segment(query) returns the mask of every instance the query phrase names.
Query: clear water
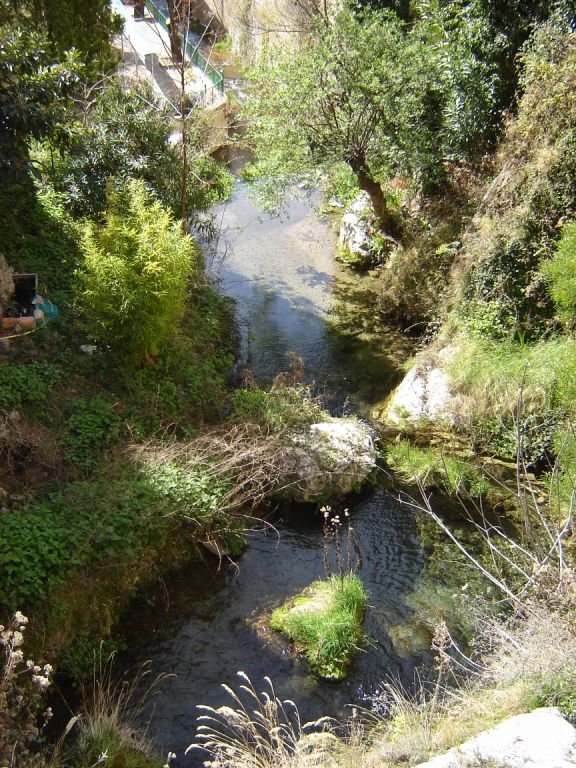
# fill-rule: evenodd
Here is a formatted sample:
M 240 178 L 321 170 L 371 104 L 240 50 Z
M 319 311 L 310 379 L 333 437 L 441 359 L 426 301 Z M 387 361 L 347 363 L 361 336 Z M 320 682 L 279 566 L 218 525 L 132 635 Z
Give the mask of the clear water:
M 245 671 L 260 691 L 265 676 L 271 676 L 278 696 L 296 701 L 304 721 L 323 715 L 346 717 L 348 704 L 365 704 L 386 678 L 395 677 L 409 685 L 416 667 L 428 658 L 430 628 L 411 599 L 422 578 L 426 562 L 411 512 L 383 489 L 349 506 L 361 556 L 359 570 L 370 596 L 365 628 L 373 643 L 354 660 L 348 679 L 338 684 L 323 682 L 311 676 L 303 659 L 293 657 L 284 641 L 266 627 L 271 610 L 324 574 L 322 521 L 316 509 L 294 507 L 283 511 L 283 519 L 276 521 L 276 530 L 254 532 L 237 565 L 219 563 L 216 558 L 191 566 L 162 586 L 147 605 L 138 605 L 125 620 L 133 665 L 150 658 L 153 672 L 174 673 L 154 698 L 148 711 L 150 733 L 162 750 L 181 753 L 193 739 L 199 703 L 214 707 L 231 703 L 221 685 L 238 686 L 237 671 Z M 288 367 L 288 352 L 303 357 L 307 379 L 319 391 L 331 393 L 340 410 L 349 396 L 353 407 L 368 409 L 387 394 L 402 373 L 399 363 L 405 351 L 395 334 L 366 334 L 360 280 L 347 280 L 334 263 L 335 237 L 330 221 L 319 219 L 310 204 L 294 199 L 283 219 L 273 219 L 261 214 L 240 183 L 231 202 L 214 210 L 223 227 L 217 249 L 206 256 L 209 269 L 219 278 L 221 291 L 235 299 L 243 335 L 242 362 L 264 384 Z M 186 758 L 181 765 L 194 765 L 193 758 Z

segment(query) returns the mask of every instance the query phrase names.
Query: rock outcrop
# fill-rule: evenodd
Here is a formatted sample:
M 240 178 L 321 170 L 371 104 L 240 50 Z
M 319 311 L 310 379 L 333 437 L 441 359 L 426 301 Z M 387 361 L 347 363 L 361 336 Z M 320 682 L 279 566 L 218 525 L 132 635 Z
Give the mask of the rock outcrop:
M 446 753 L 418 766 L 418 768 L 469 768 L 473 766 L 505 766 L 509 768 L 573 768 L 576 764 L 576 729 L 565 720 L 557 708 L 541 708 L 528 713 L 515 716 L 504 721 L 494 728 L 475 737 Z
M 304 503 L 336 500 L 356 490 L 367 478 L 377 464 L 372 431 L 365 423 L 346 419 L 335 419 L 330 421 L 313 424 L 306 433 L 292 435 L 282 450 L 281 462 L 284 469 L 281 487 L 274 494 L 276 498 Z
M 373 264 L 375 257 L 373 250 L 373 241 L 377 228 L 376 219 L 369 196 L 365 192 L 361 192 L 348 207 L 342 218 L 339 234 L 339 240 L 340 250 L 338 259 L 353 266 L 368 267 Z
M 444 367 L 455 352 L 454 348 L 446 347 L 433 358 L 428 358 L 418 362 L 410 369 L 391 397 L 383 421 L 395 427 L 411 427 L 429 422 L 457 427 L 461 420 L 461 414 L 467 410 L 464 397 L 453 393 L 450 388 L 448 375 Z

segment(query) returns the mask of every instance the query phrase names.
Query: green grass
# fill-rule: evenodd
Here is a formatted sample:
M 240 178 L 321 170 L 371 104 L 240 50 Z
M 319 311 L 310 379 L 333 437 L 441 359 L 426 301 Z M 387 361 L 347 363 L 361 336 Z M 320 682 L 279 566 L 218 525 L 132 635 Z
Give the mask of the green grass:
M 454 357 L 449 368 L 451 382 L 456 389 L 472 396 L 478 404 L 478 408 L 493 413 L 508 413 L 516 407 L 519 391 L 522 390 L 525 407 L 552 408 L 563 409 L 573 416 L 576 402 L 576 340 L 569 337 L 555 337 L 539 341 L 532 345 L 506 341 L 498 343 L 468 336 L 457 340 L 459 351 Z
M 367 639 L 362 627 L 366 607 L 367 595 L 361 580 L 357 575 L 351 573 L 341 576 L 334 575 L 327 579 L 314 582 L 298 597 L 273 612 L 271 619 L 271 627 L 287 636 L 294 643 L 295 651 L 305 653 L 312 669 L 322 678 L 336 680 L 344 679 L 353 656 L 365 646 Z
M 386 458 L 388 463 L 402 479 L 409 483 L 420 483 L 426 487 L 435 485 L 450 493 L 457 494 L 463 492 L 475 497 L 482 496 L 490 490 L 490 484 L 480 469 L 469 462 L 449 456 L 434 448 L 424 448 L 411 445 L 408 440 L 401 440 L 386 447 Z

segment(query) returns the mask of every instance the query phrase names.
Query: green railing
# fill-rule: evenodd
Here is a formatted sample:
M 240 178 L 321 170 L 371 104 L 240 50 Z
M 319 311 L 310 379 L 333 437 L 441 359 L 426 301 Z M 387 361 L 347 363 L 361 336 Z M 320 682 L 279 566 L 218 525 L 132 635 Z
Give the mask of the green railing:
M 219 93 L 224 94 L 224 76 L 214 68 L 205 58 L 200 52 L 197 47 L 188 40 L 184 41 L 181 34 L 180 39 L 185 43 L 185 52 L 187 57 L 191 63 L 201 69 L 212 83 Z M 152 0 L 145 0 L 145 6 L 156 21 L 169 33 L 169 23 L 168 19 Z

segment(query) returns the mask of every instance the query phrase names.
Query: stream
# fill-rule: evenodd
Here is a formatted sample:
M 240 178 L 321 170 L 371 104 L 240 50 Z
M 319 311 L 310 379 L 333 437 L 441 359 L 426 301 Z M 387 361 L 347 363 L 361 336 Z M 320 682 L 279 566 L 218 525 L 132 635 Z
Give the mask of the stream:
M 247 549 L 235 565 L 210 556 L 205 564 L 194 564 L 166 581 L 125 617 L 124 630 L 134 668 L 149 659 L 152 673 L 174 673 L 162 685 L 143 713 L 150 734 L 164 755 L 170 750 L 180 755 L 194 739 L 198 705 L 220 706 L 233 703 L 221 684 L 239 689 L 238 670 L 247 673 L 257 690 L 264 690 L 264 678 L 269 675 L 279 698 L 295 700 L 304 722 L 325 715 L 344 718 L 350 715 L 349 705 L 368 706 L 390 676 L 410 686 L 416 668 L 430 661 L 431 626 L 426 595 L 435 594 L 435 586 L 426 583 L 426 556 L 412 512 L 383 487 L 347 503 L 360 554 L 359 570 L 370 597 L 365 629 L 371 639 L 370 646 L 356 657 L 347 680 L 338 684 L 319 681 L 310 674 L 303 659 L 292 656 L 286 643 L 266 626 L 271 610 L 324 574 L 322 522 L 316 509 L 295 506 L 278 512 L 273 527 L 259 527 L 249 534 Z M 270 219 L 261 213 L 239 181 L 232 200 L 213 211 L 222 227 L 217 250 L 207 255 L 207 268 L 218 277 L 221 292 L 235 299 L 242 336 L 241 363 L 264 385 L 289 367 L 289 352 L 304 359 L 306 382 L 336 415 L 352 411 L 367 417 L 402 376 L 401 362 L 409 354 L 410 344 L 397 333 L 375 330 L 365 320 L 371 283 L 364 286 L 334 262 L 335 236 L 330 220 L 319 217 L 309 201 L 292 200 L 283 219 Z M 177 764 L 185 766 L 202 765 L 202 754 L 194 753 Z

